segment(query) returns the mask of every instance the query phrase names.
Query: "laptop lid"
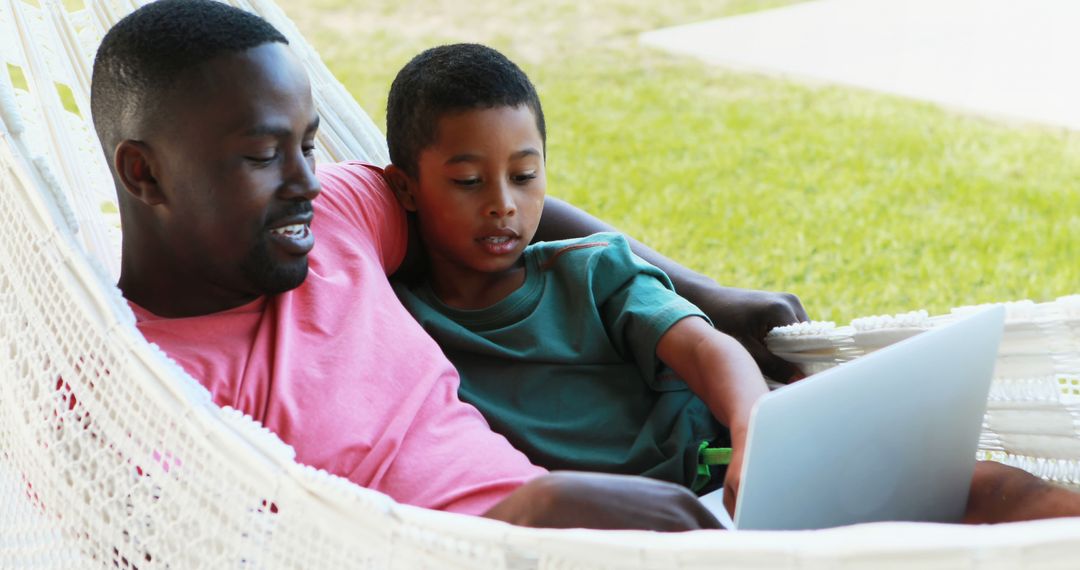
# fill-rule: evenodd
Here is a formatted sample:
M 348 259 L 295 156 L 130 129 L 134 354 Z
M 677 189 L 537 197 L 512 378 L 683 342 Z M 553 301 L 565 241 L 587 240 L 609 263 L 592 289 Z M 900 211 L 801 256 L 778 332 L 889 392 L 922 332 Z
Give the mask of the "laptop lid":
M 974 468 L 975 455 L 1005 315 L 1003 306 L 986 309 L 949 325 L 929 331 L 775 391 L 758 400 L 752 412 L 734 524 L 738 529 L 815 529 L 866 522 L 892 520 L 955 522 L 962 517 Z

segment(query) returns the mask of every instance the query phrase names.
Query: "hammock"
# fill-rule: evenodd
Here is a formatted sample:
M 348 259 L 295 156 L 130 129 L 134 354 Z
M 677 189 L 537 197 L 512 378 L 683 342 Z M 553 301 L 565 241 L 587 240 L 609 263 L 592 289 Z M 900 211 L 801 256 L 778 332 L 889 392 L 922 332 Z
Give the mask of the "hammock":
M 57 0 L 4 0 L 0 8 L 0 420 L 0 568 L 221 568 L 505 568 L 510 569 L 771 567 L 800 569 L 915 564 L 974 567 L 1051 566 L 1080 556 L 1080 518 L 980 527 L 911 523 L 881 523 L 810 532 L 703 532 L 668 534 L 634 531 L 541 530 L 411 507 L 327 473 L 295 463 L 293 450 L 257 423 L 233 409 L 215 407 L 205 389 L 137 332 L 132 314 L 115 287 L 119 256 L 119 226 L 112 181 L 88 121 L 90 72 L 94 48 L 110 25 L 137 6 L 132 0 L 92 0 L 73 11 Z M 1012 303 L 979 453 L 1068 484 L 1079 484 L 1080 435 L 1076 424 L 1080 366 L 1080 299 L 1066 298 L 1048 304 Z M 388 160 L 382 136 L 276 5 L 262 0 L 230 0 L 236 6 L 258 13 L 279 28 L 308 67 L 322 124 L 317 143 L 320 161 L 359 158 L 384 165 Z M 773 349 L 815 371 L 850 359 L 954 318 L 913 314 L 857 320 L 845 328 L 817 322 L 778 329 L 768 339 Z

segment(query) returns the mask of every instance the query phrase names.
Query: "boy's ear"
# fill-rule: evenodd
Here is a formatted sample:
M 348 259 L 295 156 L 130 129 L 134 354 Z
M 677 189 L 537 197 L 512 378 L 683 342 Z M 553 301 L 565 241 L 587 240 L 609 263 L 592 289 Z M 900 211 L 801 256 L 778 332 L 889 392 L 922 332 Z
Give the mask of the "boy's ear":
M 114 166 L 118 177 L 125 189 L 131 196 L 149 206 L 165 203 L 165 196 L 155 177 L 157 164 L 152 148 L 140 141 L 127 139 L 122 141 L 117 145 L 114 155 Z
M 413 212 L 417 211 L 414 194 L 416 181 L 400 168 L 395 165 L 391 164 L 384 169 L 385 176 L 391 188 L 394 192 L 399 202 L 408 212 Z

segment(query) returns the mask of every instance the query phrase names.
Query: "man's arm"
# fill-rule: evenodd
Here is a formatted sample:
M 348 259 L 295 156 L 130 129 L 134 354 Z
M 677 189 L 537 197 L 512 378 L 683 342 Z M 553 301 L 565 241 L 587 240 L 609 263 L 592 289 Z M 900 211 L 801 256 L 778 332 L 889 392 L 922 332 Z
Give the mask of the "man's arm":
M 687 269 L 628 236 L 628 241 L 634 253 L 667 273 L 679 294 L 696 305 L 716 324 L 717 328 L 740 341 L 755 359 L 764 374 L 775 380 L 784 382 L 800 378 L 802 374 L 793 365 L 769 353 L 764 344 L 764 337 L 774 327 L 809 320 L 798 298 L 790 294 L 724 287 L 707 277 Z M 580 209 L 560 200 L 548 196 L 535 240 L 548 241 L 585 236 L 604 231 L 617 231 L 609 225 Z
M 522 486 L 482 516 L 522 526 L 546 528 L 636 529 L 669 532 L 721 528 L 719 522 L 689 490 L 675 484 L 634 476 L 573 472 L 555 472 L 537 478 Z
M 976 465 L 964 519 L 965 523 L 976 524 L 1014 522 L 1061 517 L 1080 517 L 1080 494 L 1043 480 L 1023 470 L 992 461 L 980 461 Z

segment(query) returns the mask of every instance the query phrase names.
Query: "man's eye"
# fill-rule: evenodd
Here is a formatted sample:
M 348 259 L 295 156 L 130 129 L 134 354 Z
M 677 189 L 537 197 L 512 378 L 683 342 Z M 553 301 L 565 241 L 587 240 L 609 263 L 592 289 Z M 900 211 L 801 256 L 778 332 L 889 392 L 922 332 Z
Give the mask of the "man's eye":
M 306 145 L 302 147 L 302 151 L 305 156 L 311 156 L 314 154 L 315 146 L 314 144 L 309 144 L 311 145 Z
M 263 165 L 268 164 L 277 158 L 278 155 L 276 151 L 271 154 L 253 155 L 245 156 L 244 158 L 249 161 L 254 163 Z

